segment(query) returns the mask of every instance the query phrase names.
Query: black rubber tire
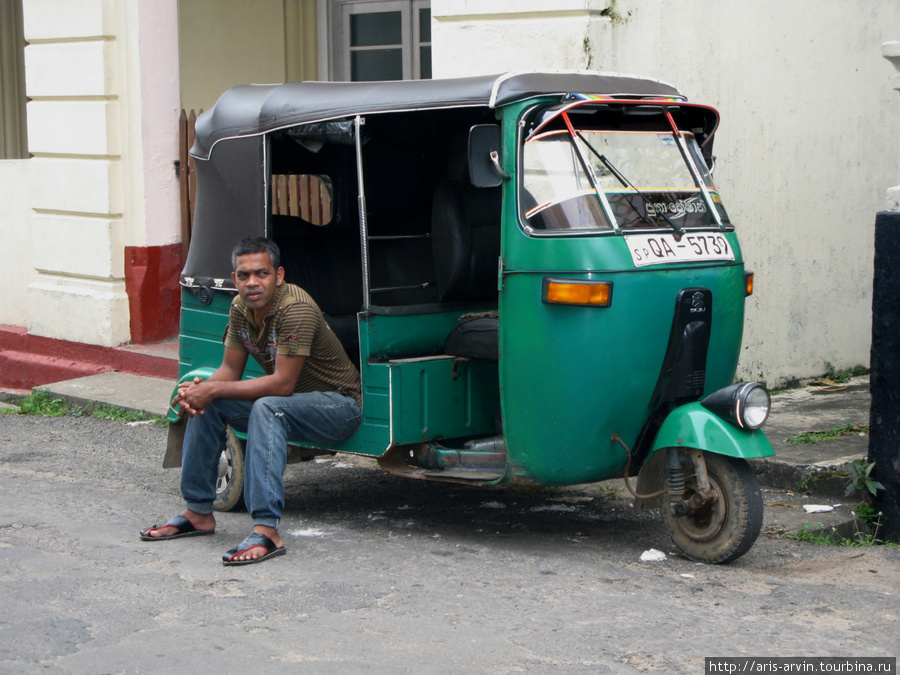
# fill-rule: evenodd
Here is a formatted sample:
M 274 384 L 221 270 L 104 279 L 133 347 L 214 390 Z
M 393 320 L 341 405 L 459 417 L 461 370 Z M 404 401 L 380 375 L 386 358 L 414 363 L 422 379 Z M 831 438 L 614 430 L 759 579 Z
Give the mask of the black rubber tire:
M 711 488 L 718 493 L 718 500 L 699 512 L 686 516 L 676 516 L 667 502 L 663 504 L 663 515 L 671 536 L 677 546 L 688 558 L 705 563 L 727 563 L 739 558 L 753 546 L 761 530 L 763 519 L 763 501 L 758 479 L 745 460 L 706 452 L 704 456 Z M 689 498 L 696 487 L 696 480 L 692 470 L 686 474 L 686 487 L 685 498 Z
M 218 511 L 231 511 L 244 509 L 243 489 L 244 485 L 244 443 L 236 435 L 230 426 L 226 428 L 226 444 L 220 460 L 220 473 L 216 489 L 216 497 L 213 504 L 213 508 Z

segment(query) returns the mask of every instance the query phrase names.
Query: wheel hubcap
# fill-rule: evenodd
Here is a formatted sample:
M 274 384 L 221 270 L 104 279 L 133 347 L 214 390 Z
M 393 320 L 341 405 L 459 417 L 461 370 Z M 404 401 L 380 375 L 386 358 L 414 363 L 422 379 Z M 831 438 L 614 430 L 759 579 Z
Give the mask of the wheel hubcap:
M 217 495 L 222 494 L 227 488 L 232 479 L 233 467 L 229 459 L 227 451 L 223 451 L 219 458 L 218 467 L 218 476 L 216 486 L 216 491 Z
M 722 530 L 725 524 L 727 515 L 727 504 L 721 486 L 714 476 L 709 475 L 710 488 L 718 494 L 718 499 L 700 509 L 695 513 L 680 517 L 676 521 L 682 532 L 693 540 L 702 542 L 714 539 Z

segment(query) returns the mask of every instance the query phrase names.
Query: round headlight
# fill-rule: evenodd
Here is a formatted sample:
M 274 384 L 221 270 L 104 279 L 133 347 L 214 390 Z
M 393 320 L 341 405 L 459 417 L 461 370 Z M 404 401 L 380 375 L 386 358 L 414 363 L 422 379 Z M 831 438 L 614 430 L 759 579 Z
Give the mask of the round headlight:
M 768 417 L 771 404 L 770 394 L 763 386 L 752 382 L 741 394 L 739 398 L 739 418 L 743 427 L 751 429 L 758 429 L 764 424 Z
M 765 422 L 768 416 L 771 402 L 769 394 L 765 387 L 757 382 L 734 384 L 714 392 L 701 401 L 702 405 L 724 419 L 728 420 L 740 428 L 753 430 L 761 427 Z

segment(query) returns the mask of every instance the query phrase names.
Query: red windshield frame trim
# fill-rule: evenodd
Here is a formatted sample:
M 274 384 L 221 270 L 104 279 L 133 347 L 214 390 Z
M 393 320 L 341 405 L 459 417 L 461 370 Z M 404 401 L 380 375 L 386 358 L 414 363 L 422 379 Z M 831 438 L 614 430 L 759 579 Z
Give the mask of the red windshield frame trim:
M 683 101 L 674 101 L 662 98 L 643 98 L 639 99 L 606 97 L 608 98 L 578 100 L 562 107 L 556 114 L 544 121 L 529 133 L 523 142 L 528 142 L 546 126 L 560 115 L 566 114 L 574 108 L 585 105 L 596 104 L 605 105 L 610 103 L 633 105 L 661 105 L 668 115 L 668 108 L 678 108 L 682 107 L 708 110 L 714 114 L 715 124 L 700 146 L 702 149 L 710 142 L 718 129 L 720 118 L 718 111 L 711 106 Z

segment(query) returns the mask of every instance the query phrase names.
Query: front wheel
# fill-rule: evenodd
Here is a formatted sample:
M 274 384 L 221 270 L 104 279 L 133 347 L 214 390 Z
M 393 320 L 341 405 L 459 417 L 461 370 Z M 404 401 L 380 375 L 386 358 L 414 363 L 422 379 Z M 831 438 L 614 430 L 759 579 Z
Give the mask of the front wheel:
M 725 563 L 735 560 L 750 549 L 758 537 L 763 522 L 763 504 L 761 491 L 757 477 L 745 460 L 704 452 L 710 488 L 718 495 L 717 499 L 686 515 L 676 515 L 668 502 L 663 505 L 664 520 L 677 547 L 689 558 L 706 563 Z M 687 468 L 684 497 L 686 501 L 699 489 L 691 463 Z
M 233 429 L 229 426 L 226 430 L 226 443 L 219 460 L 218 475 L 216 486 L 216 496 L 212 507 L 218 511 L 229 511 L 241 509 L 244 505 L 243 495 L 244 477 L 244 444 L 236 435 Z

